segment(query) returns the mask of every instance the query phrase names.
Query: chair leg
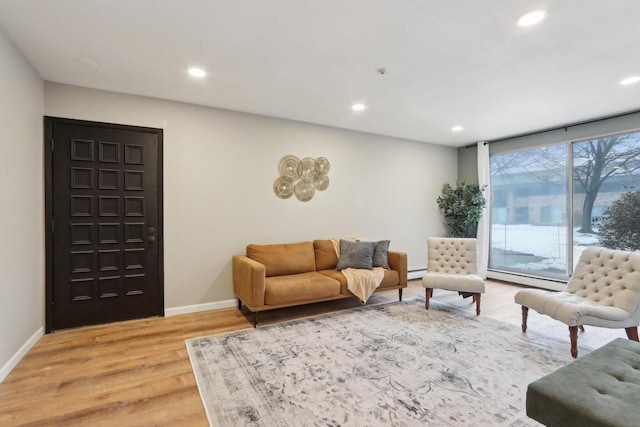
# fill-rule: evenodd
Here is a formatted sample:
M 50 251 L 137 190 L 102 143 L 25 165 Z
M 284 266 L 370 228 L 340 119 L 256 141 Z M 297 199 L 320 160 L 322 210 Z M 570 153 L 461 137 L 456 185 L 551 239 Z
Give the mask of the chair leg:
M 626 333 L 628 338 L 631 340 L 638 342 L 639 340 L 638 331 L 637 327 L 628 327 L 630 328 L 625 328 Z
M 429 304 L 430 298 L 432 294 L 432 288 L 426 288 L 425 291 L 425 309 L 428 310 L 429 308 Z
M 584 326 L 583 325 L 579 325 L 579 328 L 580 332 L 584 332 L 585 330 Z
M 479 315 L 480 315 L 480 311 L 481 295 L 480 293 L 476 293 L 475 295 L 474 293 L 474 298 L 476 305 L 476 314 Z
M 577 346 L 577 340 L 578 326 L 569 326 L 569 331 L 571 343 L 571 354 L 573 358 L 577 358 L 578 353 Z
M 398 288 L 399 297 L 399 301 L 403 301 L 402 300 L 403 289 L 401 287 L 399 290 Z
M 522 306 L 522 332 L 525 333 L 527 329 L 527 322 L 528 312 L 529 308 L 525 306 Z

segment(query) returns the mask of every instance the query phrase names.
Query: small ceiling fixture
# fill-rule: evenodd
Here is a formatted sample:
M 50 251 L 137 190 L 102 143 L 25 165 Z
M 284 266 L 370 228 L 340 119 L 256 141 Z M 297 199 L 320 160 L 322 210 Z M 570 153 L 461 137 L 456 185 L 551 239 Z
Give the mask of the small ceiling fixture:
M 352 110 L 357 111 L 362 111 L 367 107 L 362 103 L 357 103 L 352 105 Z
M 458 132 L 463 130 L 464 129 L 463 126 L 459 125 L 455 125 L 457 126 L 454 126 L 450 129 L 454 132 Z
M 640 75 L 635 75 L 633 76 L 632 76 L 625 78 L 619 82 L 619 84 L 624 85 L 629 85 L 640 82 Z
M 546 15 L 546 11 L 542 10 L 536 10 L 525 14 L 520 17 L 517 21 L 518 26 L 523 27 L 528 27 L 539 23 L 544 19 Z
M 188 73 L 192 76 L 194 77 L 201 78 L 206 76 L 206 71 L 201 68 L 196 67 L 192 67 L 188 69 Z

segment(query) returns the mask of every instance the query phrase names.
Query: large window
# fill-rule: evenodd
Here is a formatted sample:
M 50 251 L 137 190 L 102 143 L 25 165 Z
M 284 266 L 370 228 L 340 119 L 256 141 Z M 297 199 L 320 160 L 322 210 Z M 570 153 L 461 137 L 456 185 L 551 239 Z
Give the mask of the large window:
M 598 218 L 617 200 L 626 192 L 640 191 L 640 132 L 635 132 L 506 153 L 492 154 L 490 159 L 491 175 L 491 239 L 489 264 L 491 269 L 516 272 L 534 276 L 565 278 L 570 275 L 581 251 L 587 246 L 600 244 L 598 237 Z

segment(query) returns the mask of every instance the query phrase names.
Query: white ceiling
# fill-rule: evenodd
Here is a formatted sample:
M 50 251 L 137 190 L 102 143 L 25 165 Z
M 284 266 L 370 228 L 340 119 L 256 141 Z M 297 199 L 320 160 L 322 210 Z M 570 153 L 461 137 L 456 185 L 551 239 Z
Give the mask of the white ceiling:
M 0 0 L 0 26 L 45 80 L 107 90 L 187 102 L 446 145 L 457 146 L 640 109 L 640 84 L 623 87 L 617 83 L 629 75 L 640 74 L 640 0 L 472 0 Z M 524 29 L 514 25 L 520 14 L 540 8 L 547 9 L 548 16 L 540 25 Z M 198 64 L 210 73 L 199 81 L 187 76 L 187 68 Z M 356 114 L 350 107 L 354 102 L 365 102 L 367 109 Z M 463 132 L 451 132 L 452 125 L 464 125 Z M 382 76 L 375 71 L 383 66 L 388 71 Z

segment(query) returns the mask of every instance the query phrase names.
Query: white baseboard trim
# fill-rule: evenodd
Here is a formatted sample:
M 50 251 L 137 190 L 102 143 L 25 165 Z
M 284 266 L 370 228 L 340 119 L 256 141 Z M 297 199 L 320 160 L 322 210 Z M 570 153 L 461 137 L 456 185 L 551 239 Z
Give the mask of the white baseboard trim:
M 185 306 L 176 307 L 170 308 L 165 309 L 165 315 L 166 317 L 185 314 L 221 309 L 226 308 L 237 307 L 237 300 L 232 299 L 228 300 L 208 303 Z
M 22 359 L 27 353 L 37 342 L 44 334 L 44 328 L 40 327 L 22 346 L 9 360 L 5 365 L 0 368 L 0 382 L 2 382 Z

